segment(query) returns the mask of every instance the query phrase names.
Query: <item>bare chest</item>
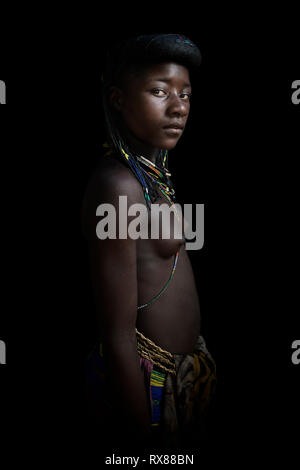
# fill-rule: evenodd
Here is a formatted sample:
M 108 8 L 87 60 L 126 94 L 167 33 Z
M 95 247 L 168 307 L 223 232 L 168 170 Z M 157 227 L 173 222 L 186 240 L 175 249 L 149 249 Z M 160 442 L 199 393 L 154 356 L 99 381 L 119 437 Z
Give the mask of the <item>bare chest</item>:
M 151 209 L 142 219 L 143 229 L 137 242 L 137 259 L 140 261 L 146 258 L 157 256 L 161 258 L 168 258 L 175 254 L 185 242 L 184 233 L 184 219 L 178 207 L 174 205 L 172 206 L 167 202 L 165 198 L 162 197 L 151 205 Z

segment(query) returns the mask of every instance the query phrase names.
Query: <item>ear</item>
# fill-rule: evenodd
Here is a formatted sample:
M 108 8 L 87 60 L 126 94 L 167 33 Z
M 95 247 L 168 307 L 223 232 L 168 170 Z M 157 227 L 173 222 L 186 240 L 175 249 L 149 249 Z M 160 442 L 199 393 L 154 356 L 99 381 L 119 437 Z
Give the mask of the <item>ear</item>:
M 123 95 L 122 90 L 117 87 L 114 86 L 110 88 L 109 93 L 109 99 L 110 103 L 117 111 L 121 111 L 123 102 Z

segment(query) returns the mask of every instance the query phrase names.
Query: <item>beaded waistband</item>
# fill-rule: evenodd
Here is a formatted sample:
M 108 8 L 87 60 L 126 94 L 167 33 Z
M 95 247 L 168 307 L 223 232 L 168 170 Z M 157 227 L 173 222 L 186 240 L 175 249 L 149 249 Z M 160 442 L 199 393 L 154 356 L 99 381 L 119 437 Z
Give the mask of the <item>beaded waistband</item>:
M 148 338 L 144 336 L 141 332 L 136 329 L 137 345 L 138 354 L 142 357 L 149 360 L 152 364 L 158 366 L 164 371 L 169 373 L 176 376 L 176 368 L 174 359 L 173 355 L 169 352 L 161 348 Z

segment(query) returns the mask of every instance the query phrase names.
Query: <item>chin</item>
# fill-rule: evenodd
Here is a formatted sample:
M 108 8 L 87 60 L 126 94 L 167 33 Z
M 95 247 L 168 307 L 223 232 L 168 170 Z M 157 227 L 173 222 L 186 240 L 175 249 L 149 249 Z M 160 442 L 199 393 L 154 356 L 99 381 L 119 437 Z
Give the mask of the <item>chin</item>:
M 176 147 L 178 141 L 181 136 L 176 136 L 172 137 L 171 137 L 168 139 L 163 139 L 161 143 L 160 144 L 159 148 L 163 149 L 164 150 L 171 150 L 175 147 Z
M 176 147 L 177 144 L 179 139 L 168 139 L 168 141 L 164 141 L 161 145 L 160 148 L 164 150 L 171 150 Z

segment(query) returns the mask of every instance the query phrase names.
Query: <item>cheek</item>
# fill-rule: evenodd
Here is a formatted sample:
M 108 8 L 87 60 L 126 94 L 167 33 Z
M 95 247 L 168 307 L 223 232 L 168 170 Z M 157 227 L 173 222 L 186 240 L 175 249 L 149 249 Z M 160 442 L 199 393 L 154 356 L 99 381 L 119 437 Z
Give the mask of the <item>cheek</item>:
M 163 112 L 163 107 L 160 102 L 154 100 L 150 97 L 146 97 L 142 95 L 142 96 L 137 99 L 133 100 L 128 100 L 125 107 L 123 109 L 123 117 L 127 125 L 136 130 L 139 130 L 140 133 L 157 129 L 161 120 Z

